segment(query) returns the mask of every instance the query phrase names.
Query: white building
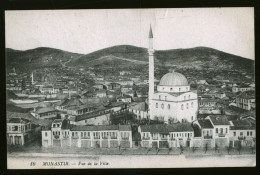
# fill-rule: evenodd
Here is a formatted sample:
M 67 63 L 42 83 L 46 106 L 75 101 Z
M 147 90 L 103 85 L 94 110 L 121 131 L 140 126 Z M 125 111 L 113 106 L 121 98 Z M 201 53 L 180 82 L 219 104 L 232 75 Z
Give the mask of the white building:
M 42 147 L 75 147 L 92 148 L 96 148 L 100 147 L 105 148 L 115 148 L 119 147 L 124 148 L 128 148 L 132 147 L 132 131 L 130 125 L 109 125 L 103 126 L 105 125 L 93 126 L 74 126 L 70 124 L 69 120 L 65 119 L 63 120 L 57 119 L 53 121 L 53 122 L 50 130 L 42 130 Z
M 196 120 L 198 111 L 198 104 L 197 93 L 190 90 L 190 86 L 185 76 L 179 73 L 173 71 L 167 74 L 162 77 L 158 86 L 157 87 L 157 91 L 158 92 L 154 93 L 154 61 L 153 52 L 154 54 L 153 45 L 153 37 L 152 30 L 150 27 L 149 40 L 149 47 L 148 51 L 149 55 L 149 100 L 150 118 L 153 120 L 160 120 L 169 123 L 182 122 L 186 121 L 191 122 Z

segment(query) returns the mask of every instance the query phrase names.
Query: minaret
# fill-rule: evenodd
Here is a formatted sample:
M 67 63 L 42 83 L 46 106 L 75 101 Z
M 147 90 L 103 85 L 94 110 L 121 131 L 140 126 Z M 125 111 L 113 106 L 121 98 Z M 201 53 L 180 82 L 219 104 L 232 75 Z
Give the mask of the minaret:
M 149 46 L 148 50 L 149 58 L 149 97 L 148 101 L 149 99 L 149 103 L 150 117 L 151 115 L 151 104 L 154 92 L 154 57 L 153 40 L 153 35 L 151 26 L 150 24 L 149 39 Z
M 34 84 L 34 80 L 33 73 L 32 71 L 31 78 L 31 84 L 33 85 Z

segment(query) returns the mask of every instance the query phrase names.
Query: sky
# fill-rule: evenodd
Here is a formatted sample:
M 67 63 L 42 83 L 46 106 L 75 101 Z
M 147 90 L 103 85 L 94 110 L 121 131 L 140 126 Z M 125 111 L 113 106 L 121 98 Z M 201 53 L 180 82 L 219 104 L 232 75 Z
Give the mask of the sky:
M 52 10 L 18 11 L 5 11 L 6 47 L 19 50 L 26 50 L 41 47 L 47 47 L 56 48 L 72 52 L 86 54 L 101 49 L 116 45 L 131 45 L 148 48 L 148 40 L 149 26 L 152 26 L 154 38 L 154 50 L 162 50 L 197 47 L 202 46 L 214 48 L 229 53 L 251 59 L 255 59 L 254 36 L 254 8 L 187 8 L 177 9 L 151 9 L 85 10 Z

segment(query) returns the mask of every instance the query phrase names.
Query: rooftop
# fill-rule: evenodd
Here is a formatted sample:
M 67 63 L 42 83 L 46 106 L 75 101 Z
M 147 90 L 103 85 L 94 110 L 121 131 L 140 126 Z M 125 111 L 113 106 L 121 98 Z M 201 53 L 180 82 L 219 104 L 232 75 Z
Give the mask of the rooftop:
M 230 125 L 228 119 L 226 115 L 210 115 L 209 117 L 213 124 L 216 125 Z
M 117 131 L 115 130 L 124 131 L 131 131 L 131 126 L 129 125 L 97 125 L 93 126 L 73 126 L 71 129 L 71 131 L 106 131 L 110 130 Z
M 214 128 L 210 121 L 206 119 L 207 120 L 198 120 L 199 125 L 200 123 L 201 128 L 210 129 Z
M 30 121 L 30 120 L 23 118 L 12 118 L 7 122 L 10 123 L 23 123 L 23 124 L 31 122 Z

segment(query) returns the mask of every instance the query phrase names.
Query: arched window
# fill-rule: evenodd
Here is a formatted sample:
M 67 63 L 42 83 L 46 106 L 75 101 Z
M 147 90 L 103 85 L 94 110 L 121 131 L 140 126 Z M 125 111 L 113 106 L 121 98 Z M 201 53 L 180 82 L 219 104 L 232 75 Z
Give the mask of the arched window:
M 191 118 L 192 122 L 193 120 L 193 115 Z
M 186 100 L 186 96 L 184 96 L 184 100 Z
M 193 103 L 192 101 L 191 106 L 193 109 Z
M 161 96 L 159 94 L 159 99 L 161 99 Z
M 158 108 L 158 103 L 156 103 L 156 108 Z
M 189 107 L 189 103 L 186 104 L 187 110 Z
M 167 100 L 167 96 L 165 96 L 165 100 Z
M 179 91 L 181 91 L 181 88 L 179 88 Z
M 170 91 L 174 90 L 172 89 L 174 88 L 170 88 Z
M 190 95 L 189 94 L 188 99 L 190 99 Z
M 163 110 L 164 108 L 164 104 L 162 102 L 161 107 Z
M 182 103 L 181 107 L 182 111 L 184 109 L 184 105 Z
M 170 104 L 168 104 L 168 109 L 170 109 Z

